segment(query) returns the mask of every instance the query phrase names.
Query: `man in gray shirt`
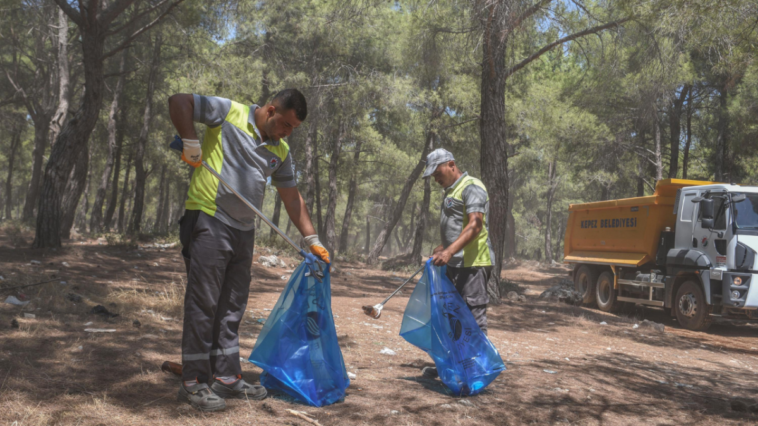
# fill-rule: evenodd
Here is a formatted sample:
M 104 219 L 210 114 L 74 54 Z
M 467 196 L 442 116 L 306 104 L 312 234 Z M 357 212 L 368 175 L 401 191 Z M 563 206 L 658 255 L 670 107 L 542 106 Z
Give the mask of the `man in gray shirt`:
M 458 168 L 451 153 L 441 148 L 430 153 L 427 157 L 427 164 L 423 177 L 432 177 L 444 190 L 445 196 L 440 209 L 440 228 L 442 244 L 436 247 L 433 252 L 433 263 L 437 266 L 447 265 L 446 274 L 463 298 L 483 333 L 487 335 L 487 323 L 486 310 L 489 299 L 486 287 L 492 268 L 493 253 L 488 236 L 487 221 L 489 201 L 486 189 L 480 180 L 470 176 Z M 424 368 L 424 375 L 428 377 L 436 377 L 437 373 L 435 368 Z
M 304 237 L 312 252 L 328 263 L 329 254 L 318 239 L 304 202 L 297 188 L 289 147 L 284 140 L 308 116 L 305 97 L 297 89 L 286 89 L 276 94 L 269 103 L 261 107 L 244 105 L 224 98 L 185 94 L 177 94 L 169 97 L 169 110 L 172 121 L 183 141 L 182 160 L 196 168 L 193 174 L 186 203 L 186 211 L 180 222 L 180 236 L 188 277 L 184 306 L 184 318 L 182 344 L 182 384 L 177 398 L 202 411 L 215 411 L 225 408 L 224 398 L 263 399 L 267 393 L 263 387 L 246 383 L 241 376 L 238 329 L 248 301 L 254 243 L 255 214 L 206 169 L 198 166 L 204 161 L 260 210 L 268 178 L 277 189 L 291 221 Z M 192 122 L 198 122 L 208 126 L 201 145 Z

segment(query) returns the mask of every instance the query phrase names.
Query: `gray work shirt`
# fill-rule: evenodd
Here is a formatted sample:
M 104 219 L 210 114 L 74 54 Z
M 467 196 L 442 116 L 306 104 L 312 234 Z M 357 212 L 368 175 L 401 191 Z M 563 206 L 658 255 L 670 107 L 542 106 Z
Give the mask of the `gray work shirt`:
M 254 113 L 258 105 L 246 106 L 225 98 L 205 96 L 194 94 L 194 121 L 208 126 L 202 145 L 203 159 L 220 174 L 222 178 L 251 203 L 260 209 L 263 201 L 267 180 L 270 176 L 272 185 L 282 188 L 295 187 L 296 182 L 292 159 L 288 145 L 282 140 L 270 140 L 263 142 L 254 120 Z M 256 214 L 250 209 L 204 168 L 197 168 L 194 172 L 185 207 L 190 210 L 201 210 L 231 227 L 245 231 L 254 229 Z

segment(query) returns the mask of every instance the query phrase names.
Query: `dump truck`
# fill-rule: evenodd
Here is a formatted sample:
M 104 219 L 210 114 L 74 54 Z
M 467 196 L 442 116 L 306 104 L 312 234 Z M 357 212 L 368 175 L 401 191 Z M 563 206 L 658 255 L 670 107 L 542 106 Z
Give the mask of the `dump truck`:
M 564 244 L 564 262 L 572 266 L 570 273 L 576 290 L 581 294 L 585 303 L 594 304 L 602 311 L 613 312 L 631 304 L 638 304 L 663 308 L 671 313 L 682 327 L 693 330 L 705 330 L 715 317 L 751 320 L 758 319 L 758 268 L 756 264 L 758 245 L 758 187 L 679 179 L 658 180 L 653 196 L 640 197 L 570 205 Z

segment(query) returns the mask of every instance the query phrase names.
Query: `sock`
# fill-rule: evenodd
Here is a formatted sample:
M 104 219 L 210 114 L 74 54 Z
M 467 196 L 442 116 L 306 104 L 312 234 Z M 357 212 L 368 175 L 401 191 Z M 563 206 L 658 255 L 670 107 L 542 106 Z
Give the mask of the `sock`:
M 225 384 L 230 384 L 235 382 L 238 378 L 235 376 L 219 376 L 221 377 L 216 377 L 216 380 L 220 381 Z

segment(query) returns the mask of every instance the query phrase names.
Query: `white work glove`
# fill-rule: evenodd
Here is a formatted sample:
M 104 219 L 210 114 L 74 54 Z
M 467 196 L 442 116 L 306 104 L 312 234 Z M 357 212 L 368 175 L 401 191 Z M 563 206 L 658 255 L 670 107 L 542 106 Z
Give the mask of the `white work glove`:
M 194 167 L 200 167 L 202 160 L 202 154 L 201 145 L 199 140 L 189 139 L 182 139 L 183 143 L 182 160 Z
M 314 235 L 304 237 L 306 243 L 309 247 L 312 253 L 317 256 L 321 258 L 325 263 L 330 263 L 330 259 L 329 254 L 327 250 L 319 240 L 318 235 L 314 234 Z

